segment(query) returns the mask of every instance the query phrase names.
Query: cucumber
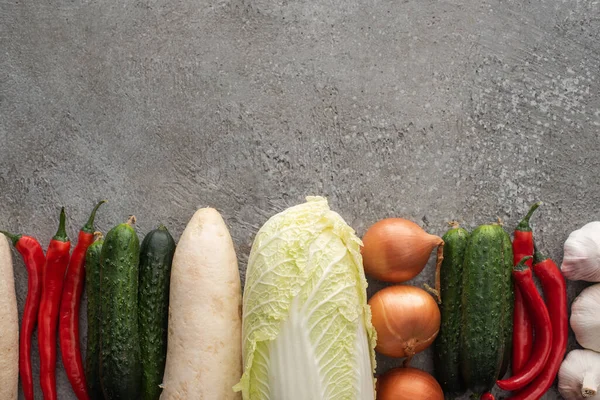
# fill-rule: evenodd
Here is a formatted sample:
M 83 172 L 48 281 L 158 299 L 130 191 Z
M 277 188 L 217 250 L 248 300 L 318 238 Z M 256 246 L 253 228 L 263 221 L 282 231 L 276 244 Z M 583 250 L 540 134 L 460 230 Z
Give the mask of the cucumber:
M 87 250 L 85 260 L 85 267 L 86 273 L 85 278 L 85 282 L 87 294 L 87 345 L 85 365 L 85 372 L 88 391 L 91 400 L 103 400 L 102 390 L 100 385 L 99 366 L 100 303 L 100 255 L 103 243 L 101 239 L 92 243 Z
M 166 359 L 167 346 L 169 291 L 171 266 L 176 245 L 174 240 L 166 228 L 162 226 L 148 233 L 141 244 L 140 257 L 138 302 L 139 312 L 139 328 L 142 365 L 142 400 L 158 400 L 162 391 L 159 386 L 162 382 Z
M 511 280 L 513 254 L 509 236 L 500 225 L 481 225 L 471 233 L 465 252 L 463 267 L 461 306 L 462 307 L 460 353 L 461 373 L 467 387 L 477 394 L 491 390 L 499 376 L 506 350 L 507 331 L 512 330 L 512 306 L 514 299 Z
M 464 386 L 460 372 L 460 361 L 459 357 L 461 316 L 462 275 L 463 261 L 469 235 L 466 229 L 457 227 L 449 230 L 442 238 L 445 244 L 443 254 L 443 260 L 441 270 L 441 324 L 439 333 L 434 344 L 434 363 L 436 377 L 445 393 L 456 393 L 464 391 Z
M 141 372 L 140 349 L 138 325 L 138 290 L 139 268 L 139 239 L 130 222 L 119 225 L 110 230 L 107 235 L 101 253 L 100 261 L 101 267 L 101 291 L 100 295 L 101 303 L 100 310 L 101 314 L 100 333 L 100 374 L 102 389 L 106 400 L 131 400 L 140 398 L 141 390 Z

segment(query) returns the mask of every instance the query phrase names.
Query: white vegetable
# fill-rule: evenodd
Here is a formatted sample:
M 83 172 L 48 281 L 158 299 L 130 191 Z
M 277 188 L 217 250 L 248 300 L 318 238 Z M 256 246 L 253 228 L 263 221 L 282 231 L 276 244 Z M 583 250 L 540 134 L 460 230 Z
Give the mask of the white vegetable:
M 559 380 L 558 388 L 562 396 L 568 400 L 579 400 L 583 399 L 600 400 L 600 354 L 594 352 L 589 350 L 573 350 L 567 356 L 561 365 L 558 376 Z
M 564 243 L 564 255 L 561 270 L 564 276 L 571 280 L 582 280 L 592 282 L 600 282 L 600 221 L 596 221 L 587 224 L 580 229 L 572 232 Z
M 243 335 L 244 375 L 236 389 L 242 391 L 245 400 L 370 400 L 375 399 L 373 378 L 375 335 L 367 302 L 366 285 L 360 252 L 361 241 L 338 214 L 330 210 L 326 200 L 320 197 L 308 197 L 308 202 L 288 209 L 268 220 L 257 234 L 249 257 L 243 303 Z
M 16 400 L 18 393 L 18 323 L 18 314 L 13 272 L 13 268 L 11 250 L 8 242 L 4 235 L 0 234 L 0 399 L 5 400 Z
M 575 334 L 577 342 L 584 348 L 600 352 L 600 284 L 596 284 L 583 290 L 576 299 L 572 303 L 570 323 L 571 327 Z
M 215 400 L 232 400 L 242 398 L 232 388 L 240 378 L 242 373 L 241 344 L 241 287 L 237 260 L 230 234 L 220 214 L 215 209 L 205 208 L 197 211 L 187 225 L 176 248 L 172 265 L 170 293 L 167 358 L 163 382 L 162 400 L 181 400 L 192 399 Z

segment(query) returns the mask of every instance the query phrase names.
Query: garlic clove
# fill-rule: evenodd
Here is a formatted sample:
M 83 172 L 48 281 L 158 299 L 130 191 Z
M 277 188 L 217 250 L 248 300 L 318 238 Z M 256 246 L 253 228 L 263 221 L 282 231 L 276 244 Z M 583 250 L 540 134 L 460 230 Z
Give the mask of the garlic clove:
M 571 280 L 581 280 L 593 282 L 600 282 L 600 220 L 586 225 L 582 228 L 571 233 L 564 244 L 564 255 L 561 270 L 564 276 Z
M 562 396 L 567 400 L 600 400 L 600 354 L 589 350 L 573 350 L 567 356 L 561 365 L 558 376 L 559 378 L 558 389 Z
M 600 352 L 600 318 L 598 317 L 600 314 L 600 284 L 596 284 L 583 290 L 572 303 L 571 310 L 570 324 L 578 343 L 584 348 Z

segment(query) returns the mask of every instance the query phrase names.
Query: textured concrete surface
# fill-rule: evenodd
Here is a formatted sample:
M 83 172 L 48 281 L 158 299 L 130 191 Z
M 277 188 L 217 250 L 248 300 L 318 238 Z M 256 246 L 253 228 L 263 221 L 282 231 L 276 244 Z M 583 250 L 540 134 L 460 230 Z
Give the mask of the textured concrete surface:
M 68 0 L 42 1 L 1 0 L 0 9 L 0 227 L 13 231 L 37 235 L 46 246 L 55 229 L 59 206 L 67 207 L 70 234 L 73 238 L 97 199 L 111 200 L 99 213 L 97 226 L 104 231 L 135 213 L 141 235 L 163 222 L 177 239 L 197 206 L 217 206 L 229 223 L 239 256 L 242 276 L 254 233 L 269 216 L 313 193 L 327 196 L 332 204 L 361 235 L 376 219 L 400 215 L 420 223 L 431 233 L 443 234 L 448 220 L 458 220 L 468 227 L 502 218 L 510 231 L 534 200 L 546 202 L 533 221 L 539 245 L 560 262 L 567 233 L 592 220 L 600 219 L 598 174 L 600 143 L 600 2 L 588 0 L 502 1 L 280 0 L 162 0 L 118 1 Z M 15 265 L 20 311 L 24 304 L 27 282 L 24 266 L 18 257 Z M 59 399 L 74 398 L 61 366 L 58 373 Z M 413 365 L 431 370 L 430 351 L 417 355 Z M 379 358 L 379 372 L 400 364 L 400 360 Z M 433 262 L 414 283 L 431 282 Z M 571 301 L 584 284 L 569 283 Z M 371 294 L 382 285 L 373 281 L 369 289 Z M 560 398 L 554 390 L 544 398 Z

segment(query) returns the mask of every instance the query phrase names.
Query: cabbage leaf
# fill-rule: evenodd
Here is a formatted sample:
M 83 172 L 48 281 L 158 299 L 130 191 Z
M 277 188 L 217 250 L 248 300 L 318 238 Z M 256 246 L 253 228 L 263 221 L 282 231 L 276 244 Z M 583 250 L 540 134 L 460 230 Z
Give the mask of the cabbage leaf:
M 258 232 L 249 257 L 243 299 L 243 346 L 244 372 L 241 380 L 234 389 L 242 392 L 244 400 L 373 400 L 375 396 L 373 373 L 375 366 L 374 346 L 376 341 L 366 294 L 367 283 L 364 274 L 360 252 L 361 241 L 338 214 L 330 210 L 326 199 L 319 197 L 307 197 L 307 202 L 290 208 L 270 218 Z

